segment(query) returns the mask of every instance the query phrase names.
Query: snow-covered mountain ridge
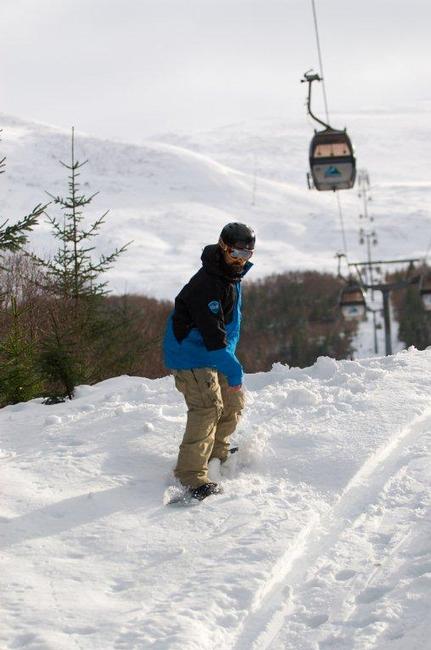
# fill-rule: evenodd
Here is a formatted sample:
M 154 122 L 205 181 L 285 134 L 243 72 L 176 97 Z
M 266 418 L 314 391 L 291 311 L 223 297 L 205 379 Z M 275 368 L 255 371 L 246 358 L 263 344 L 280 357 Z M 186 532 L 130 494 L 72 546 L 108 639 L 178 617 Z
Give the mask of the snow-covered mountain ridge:
M 431 351 L 418 352 L 412 349 L 392 357 L 338 362 L 324 357 L 305 370 L 276 365 L 271 372 L 246 376 L 247 406 L 243 422 L 233 441 L 241 448 L 226 467 L 211 466 L 212 475 L 223 482 L 224 493 L 188 510 L 163 506 L 163 493 L 169 483 L 185 419 L 185 407 L 170 378 L 152 380 L 124 376 L 79 389 L 73 402 L 47 407 L 35 400 L 0 410 L 3 497 L 0 520 L 2 611 L 0 626 L 0 647 L 56 650 L 108 648 L 190 650 L 317 650 L 426 650 L 431 631 L 428 611 L 431 592 L 430 494 L 431 480 Z
M 79 160 L 89 160 L 81 175 L 82 189 L 88 194 L 100 190 L 88 215 L 92 217 L 110 209 L 106 224 L 96 243 L 98 252 L 105 252 L 130 240 L 134 243 L 110 273 L 111 286 L 116 292 L 132 291 L 171 299 L 199 264 L 200 251 L 205 244 L 214 241 L 223 225 L 232 218 L 250 223 L 257 229 L 258 239 L 253 278 L 300 267 L 336 271 L 334 254 L 343 247 L 337 204 L 332 193 L 309 192 L 305 185 L 308 145 L 312 131 L 307 123 L 297 124 L 276 120 L 229 126 L 212 132 L 189 135 L 168 134 L 141 144 L 126 144 L 77 133 L 76 154 Z M 380 245 L 374 254 L 383 257 L 424 256 L 431 234 L 429 204 L 431 188 L 426 161 L 430 156 L 429 107 L 416 113 L 362 114 L 347 116 L 349 129 L 357 148 L 358 166 L 368 168 L 373 186 L 373 206 Z M 14 220 L 31 209 L 34 204 L 46 201 L 45 189 L 54 194 L 65 194 L 67 176 L 57 160 L 69 160 L 70 134 L 63 129 L 31 123 L 1 114 L 0 125 L 3 129 L 0 151 L 7 155 L 7 173 L 1 177 L 2 198 L 0 214 Z M 349 258 L 362 259 L 366 252 L 358 246 L 360 202 L 354 190 L 341 195 Z M 53 244 L 46 225 L 42 224 L 31 237 L 31 245 L 41 252 L 51 252 Z

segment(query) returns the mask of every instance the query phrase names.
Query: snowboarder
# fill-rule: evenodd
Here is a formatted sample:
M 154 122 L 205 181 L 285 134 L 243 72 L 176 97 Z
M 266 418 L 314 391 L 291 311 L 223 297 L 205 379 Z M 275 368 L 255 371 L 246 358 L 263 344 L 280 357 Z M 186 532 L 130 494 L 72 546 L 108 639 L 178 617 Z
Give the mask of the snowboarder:
M 184 287 L 175 299 L 175 308 L 168 320 L 164 342 L 165 365 L 173 372 L 176 387 L 184 396 L 188 410 L 186 427 L 174 473 L 179 480 L 188 490 L 192 497 L 201 500 L 220 491 L 219 486 L 208 479 L 208 461 L 216 457 L 223 463 L 229 455 L 229 438 L 235 429 L 244 406 L 244 396 L 242 388 L 243 369 L 235 354 L 240 332 L 241 308 L 241 281 L 252 265 L 250 261 L 255 246 L 255 233 L 249 226 L 234 221 L 223 228 L 217 244 L 205 246 L 201 257 L 202 267 Z

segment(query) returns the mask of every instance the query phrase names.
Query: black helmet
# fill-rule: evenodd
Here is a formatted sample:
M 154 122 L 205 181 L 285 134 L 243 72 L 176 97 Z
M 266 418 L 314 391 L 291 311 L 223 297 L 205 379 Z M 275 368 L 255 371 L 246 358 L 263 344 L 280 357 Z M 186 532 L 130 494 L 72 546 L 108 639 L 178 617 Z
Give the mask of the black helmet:
M 232 222 L 225 225 L 221 232 L 220 237 L 224 244 L 234 247 L 243 248 L 254 249 L 255 243 L 255 234 L 252 228 L 242 223 Z

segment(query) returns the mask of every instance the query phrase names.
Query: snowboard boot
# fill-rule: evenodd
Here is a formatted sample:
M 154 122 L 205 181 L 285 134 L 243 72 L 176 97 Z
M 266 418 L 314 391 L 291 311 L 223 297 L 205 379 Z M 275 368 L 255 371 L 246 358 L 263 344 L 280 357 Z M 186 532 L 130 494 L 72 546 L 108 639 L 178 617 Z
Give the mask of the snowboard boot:
M 239 451 L 239 447 L 233 447 L 228 450 L 228 455 L 225 459 L 221 460 L 221 464 L 224 464 L 231 456 L 231 455 L 236 453 Z
M 214 494 L 218 494 L 222 492 L 221 487 L 217 483 L 209 482 L 191 490 L 191 497 L 200 501 L 201 501 L 210 496 Z

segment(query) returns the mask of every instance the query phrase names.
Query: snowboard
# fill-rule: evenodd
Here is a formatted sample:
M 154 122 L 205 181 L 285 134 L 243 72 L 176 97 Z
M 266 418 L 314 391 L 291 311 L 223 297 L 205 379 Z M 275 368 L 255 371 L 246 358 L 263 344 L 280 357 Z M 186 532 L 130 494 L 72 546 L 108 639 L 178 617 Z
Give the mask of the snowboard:
M 192 493 L 186 488 L 179 485 L 171 485 L 166 490 L 163 497 L 163 501 L 164 505 L 168 505 L 181 507 L 194 506 L 198 505 L 203 501 L 212 496 L 223 493 L 223 489 L 219 485 L 220 489 L 218 493 L 209 495 L 205 498 L 200 500 L 192 496 Z M 213 459 L 210 463 L 217 465 L 217 467 L 213 466 L 212 471 L 216 473 L 216 475 L 212 480 L 218 483 L 223 478 L 220 473 L 220 459 Z M 229 449 L 229 456 L 225 463 L 226 467 L 229 463 L 227 462 L 232 455 L 237 453 L 239 449 L 238 447 L 233 447 Z
M 222 494 L 223 491 L 220 486 L 220 490 L 218 493 L 210 495 L 204 499 L 200 499 L 193 497 L 191 492 L 187 489 L 175 486 L 171 486 L 165 491 L 163 501 L 164 505 L 183 507 L 193 507 L 200 504 L 208 499 L 208 498 Z

